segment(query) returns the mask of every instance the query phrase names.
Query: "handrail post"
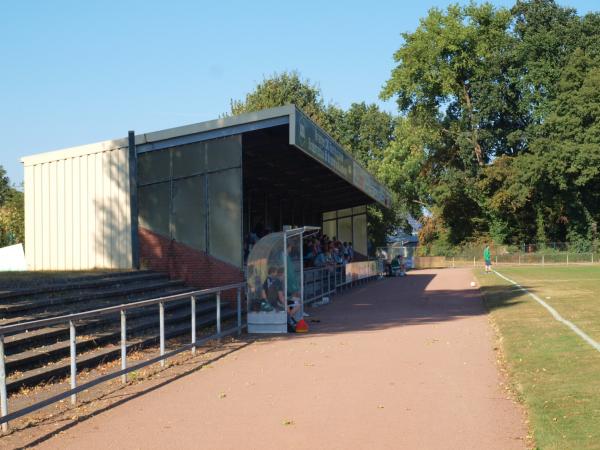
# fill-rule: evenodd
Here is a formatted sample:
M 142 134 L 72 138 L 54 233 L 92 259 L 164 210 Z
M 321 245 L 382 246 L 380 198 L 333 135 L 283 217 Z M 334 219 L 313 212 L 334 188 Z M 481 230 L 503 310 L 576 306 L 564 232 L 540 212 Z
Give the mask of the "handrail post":
M 221 291 L 218 291 L 216 295 L 216 326 L 217 334 L 220 338 L 221 332 Z
M 8 414 L 8 407 L 7 394 L 6 379 L 5 360 L 4 335 L 0 335 L 0 408 L 2 418 Z M 4 422 L 2 425 L 2 432 L 6 433 L 8 430 L 8 423 Z
M 336 265 L 338 264 L 334 265 L 334 293 L 337 294 L 337 272 L 338 266 Z
M 163 356 L 165 352 L 165 341 L 164 318 L 164 303 L 160 301 L 159 306 L 159 313 L 160 343 L 160 355 Z M 163 358 L 160 363 L 163 368 L 165 365 L 165 361 Z
M 196 354 L 196 300 L 195 296 L 191 296 L 191 333 L 192 355 L 195 356 Z
M 71 389 L 76 389 L 76 377 L 77 373 L 76 360 L 76 332 L 74 323 L 73 319 L 69 321 L 70 339 L 70 383 Z M 70 398 L 71 404 L 75 405 L 77 400 L 77 394 L 72 394 Z
M 127 365 L 127 343 L 126 320 L 126 310 L 121 309 L 120 313 L 121 325 L 121 369 L 126 371 Z M 121 380 L 123 384 L 127 384 L 127 372 L 121 375 Z
M 241 288 L 237 287 L 237 319 L 238 335 L 241 335 L 242 329 L 242 315 L 241 294 Z

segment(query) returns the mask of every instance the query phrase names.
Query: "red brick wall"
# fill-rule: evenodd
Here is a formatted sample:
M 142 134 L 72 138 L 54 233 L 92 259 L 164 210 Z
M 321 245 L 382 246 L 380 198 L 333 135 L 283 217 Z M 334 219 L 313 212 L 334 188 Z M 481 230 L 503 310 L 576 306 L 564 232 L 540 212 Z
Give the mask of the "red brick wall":
M 140 227 L 139 232 L 140 258 L 141 267 L 166 273 L 173 279 L 180 279 L 190 286 L 201 288 L 207 288 L 225 285 L 244 281 L 243 272 L 238 268 L 205 253 L 173 240 L 169 239 L 151 231 Z

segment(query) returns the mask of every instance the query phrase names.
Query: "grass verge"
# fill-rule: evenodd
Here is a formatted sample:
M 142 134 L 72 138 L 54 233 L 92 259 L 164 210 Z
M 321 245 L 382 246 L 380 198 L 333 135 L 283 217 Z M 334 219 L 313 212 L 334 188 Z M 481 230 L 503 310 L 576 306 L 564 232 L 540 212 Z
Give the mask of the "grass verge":
M 564 325 L 554 320 L 547 310 L 529 296 L 494 274 L 487 275 L 481 270 L 474 270 L 475 274 L 479 280 L 486 305 L 499 334 L 512 387 L 518 398 L 526 406 L 537 449 L 600 449 L 600 354 Z M 523 268 L 499 268 L 500 272 L 539 296 L 552 306 L 566 319 L 570 320 L 594 339 L 600 339 L 600 267 L 527 267 Z

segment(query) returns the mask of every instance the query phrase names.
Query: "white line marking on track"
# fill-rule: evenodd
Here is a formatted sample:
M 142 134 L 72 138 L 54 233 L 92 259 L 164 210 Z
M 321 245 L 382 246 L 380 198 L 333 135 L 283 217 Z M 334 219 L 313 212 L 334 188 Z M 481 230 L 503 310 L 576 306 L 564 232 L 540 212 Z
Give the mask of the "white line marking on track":
M 535 294 L 532 293 L 514 281 L 498 272 L 494 270 L 493 272 L 500 277 L 516 286 L 516 287 L 530 296 L 550 312 L 553 317 L 559 322 L 563 323 L 590 345 L 600 353 L 600 344 L 571 322 L 565 319 L 551 306 Z

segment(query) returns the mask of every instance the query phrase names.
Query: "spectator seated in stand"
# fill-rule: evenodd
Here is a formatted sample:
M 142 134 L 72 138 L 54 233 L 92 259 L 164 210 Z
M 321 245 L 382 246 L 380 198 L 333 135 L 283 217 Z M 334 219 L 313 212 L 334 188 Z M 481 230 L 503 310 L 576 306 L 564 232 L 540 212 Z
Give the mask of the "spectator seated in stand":
M 313 263 L 315 267 L 324 267 L 326 264 L 326 258 L 324 253 L 323 252 L 319 252 L 315 257 Z
M 313 241 L 312 240 L 305 244 L 305 248 L 303 249 L 303 253 L 304 267 L 312 267 L 314 264 L 314 260 L 316 256 L 315 246 Z

